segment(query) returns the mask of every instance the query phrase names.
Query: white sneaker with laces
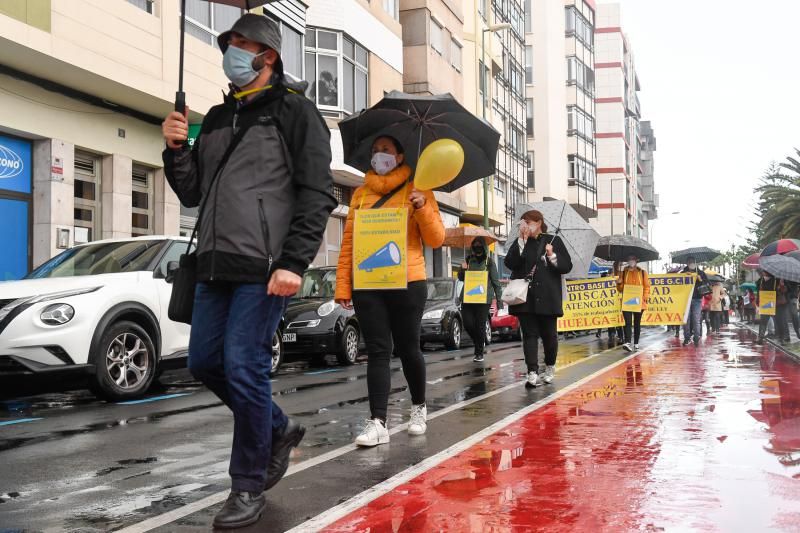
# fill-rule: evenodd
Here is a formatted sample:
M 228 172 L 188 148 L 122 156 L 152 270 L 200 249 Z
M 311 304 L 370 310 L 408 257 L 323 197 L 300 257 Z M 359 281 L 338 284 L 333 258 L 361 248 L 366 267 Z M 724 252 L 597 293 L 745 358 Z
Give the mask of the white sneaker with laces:
M 538 372 L 530 371 L 527 375 L 527 379 L 525 385 L 526 388 L 536 388 L 539 384 L 539 377 Z
M 550 384 L 553 382 L 555 375 L 555 366 L 551 365 L 547 365 L 542 380 L 546 384 Z
M 425 434 L 427 427 L 426 421 L 427 417 L 427 409 L 425 404 L 420 405 L 412 405 L 412 406 L 408 430 L 409 435 L 421 435 Z
M 387 428 L 385 422 L 379 419 L 368 419 L 362 432 L 355 440 L 355 445 L 366 447 L 372 447 L 381 444 L 389 443 L 390 436 Z
M 634 347 L 635 350 L 639 350 L 639 348 L 640 348 L 638 344 L 635 344 Z
M 632 352 L 633 351 L 633 347 L 630 343 L 627 343 L 623 344 L 623 349 L 628 352 Z

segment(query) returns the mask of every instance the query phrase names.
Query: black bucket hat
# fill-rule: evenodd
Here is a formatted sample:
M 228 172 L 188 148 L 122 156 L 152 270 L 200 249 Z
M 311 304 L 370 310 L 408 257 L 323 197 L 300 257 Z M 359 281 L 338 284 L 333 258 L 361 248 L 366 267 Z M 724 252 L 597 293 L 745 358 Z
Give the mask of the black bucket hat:
M 252 41 L 260 43 L 277 52 L 279 57 L 276 63 L 276 71 L 283 71 L 282 61 L 280 57 L 281 51 L 282 38 L 280 30 L 277 24 L 267 17 L 251 13 L 246 13 L 234 23 L 231 29 L 220 34 L 217 39 L 219 47 L 224 54 L 227 49 L 230 35 L 235 32 Z

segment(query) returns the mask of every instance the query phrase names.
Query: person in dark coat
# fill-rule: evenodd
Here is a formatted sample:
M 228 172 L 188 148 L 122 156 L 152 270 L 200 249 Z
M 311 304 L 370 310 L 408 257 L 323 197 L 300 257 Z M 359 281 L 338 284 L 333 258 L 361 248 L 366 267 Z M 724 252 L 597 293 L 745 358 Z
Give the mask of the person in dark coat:
M 519 318 L 523 340 L 523 348 L 528 372 L 526 384 L 526 388 L 535 388 L 542 381 L 546 384 L 553 383 L 558 346 L 557 319 L 563 315 L 562 276 L 572 271 L 572 260 L 560 236 L 547 235 L 547 226 L 544 221 L 542 213 L 537 210 L 532 210 L 523 214 L 520 221 L 520 238 L 511 245 L 504 263 L 511 271 L 511 279 L 530 279 L 527 301 L 523 304 L 510 307 L 510 313 Z M 538 342 L 541 337 L 544 348 L 546 369 L 543 378 L 539 379 Z
M 492 300 L 498 300 L 502 292 L 496 265 L 490 256 L 485 241 L 482 237 L 476 237 L 471 244 L 471 253 L 467 258 L 458 275 L 458 280 L 465 281 L 465 271 L 486 271 L 488 275 L 485 303 L 479 304 L 469 303 L 462 303 L 462 316 L 464 320 L 464 327 L 474 342 L 474 362 L 484 362 L 485 348 L 487 343 L 486 334 L 486 322 L 489 318 L 489 311 Z M 463 288 L 461 300 L 463 302 Z

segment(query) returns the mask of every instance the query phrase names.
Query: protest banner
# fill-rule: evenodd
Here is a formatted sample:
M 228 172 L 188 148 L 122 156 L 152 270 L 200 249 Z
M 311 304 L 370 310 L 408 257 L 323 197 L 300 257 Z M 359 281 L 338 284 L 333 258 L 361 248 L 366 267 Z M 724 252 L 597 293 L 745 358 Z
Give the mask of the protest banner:
M 566 292 L 563 305 L 564 311 L 564 316 L 558 319 L 558 331 L 562 332 L 623 326 L 624 322 L 620 310 L 621 301 L 617 289 L 616 278 L 612 277 L 604 278 L 566 281 Z
M 650 292 L 646 310 L 642 318 L 642 326 L 682 325 L 686 321 L 695 285 L 695 274 L 687 273 L 680 273 L 676 274 L 649 274 L 650 286 Z
M 396 289 L 407 289 L 407 248 L 408 208 L 386 208 L 382 209 L 357 209 L 354 216 L 353 259 L 353 290 Z

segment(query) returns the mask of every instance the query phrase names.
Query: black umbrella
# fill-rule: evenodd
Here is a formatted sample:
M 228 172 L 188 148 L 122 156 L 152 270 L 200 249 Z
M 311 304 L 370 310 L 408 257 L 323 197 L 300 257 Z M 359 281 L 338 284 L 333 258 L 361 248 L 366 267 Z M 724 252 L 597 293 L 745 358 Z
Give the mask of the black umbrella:
M 673 252 L 669 255 L 671 255 L 673 263 L 686 263 L 689 257 L 694 257 L 699 263 L 707 263 L 714 260 L 721 255 L 721 253 L 708 247 L 696 247 Z
M 181 11 L 179 57 L 179 73 L 178 88 L 175 99 L 175 110 L 181 113 L 185 112 L 185 94 L 183 90 L 184 56 L 184 45 L 186 18 L 186 0 L 181 0 Z M 273 0 L 204 0 L 210 3 L 214 3 L 223 4 L 248 10 L 264 5 Z
M 623 235 L 602 236 L 597 243 L 594 255 L 599 258 L 611 261 L 625 261 L 631 255 L 635 256 L 641 261 L 651 261 L 659 259 L 659 253 L 651 244 L 644 240 L 633 236 Z
M 464 166 L 454 180 L 437 189 L 450 192 L 470 183 L 494 174 L 500 135 L 489 123 L 470 113 L 449 94 L 430 96 L 407 94 L 394 90 L 371 108 L 360 112 L 340 122 L 344 153 L 344 162 L 364 172 L 368 171 L 371 165 L 371 147 L 377 138 L 386 135 L 396 138 L 403 146 L 407 163 L 414 168 L 423 149 L 435 140 L 446 138 L 453 139 L 461 145 L 465 154 Z

